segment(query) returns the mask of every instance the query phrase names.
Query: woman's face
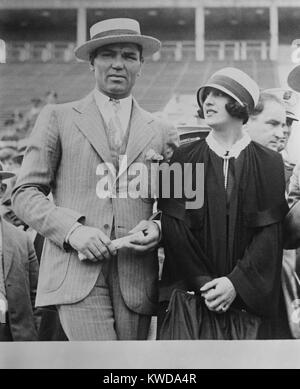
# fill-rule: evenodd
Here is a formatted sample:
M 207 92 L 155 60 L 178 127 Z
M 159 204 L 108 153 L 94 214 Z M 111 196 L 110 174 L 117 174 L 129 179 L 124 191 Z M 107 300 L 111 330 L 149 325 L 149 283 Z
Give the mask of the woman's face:
M 206 122 L 209 126 L 213 128 L 217 128 L 221 125 L 231 122 L 233 118 L 230 115 L 226 110 L 225 105 L 233 100 L 227 95 L 223 92 L 217 89 L 209 87 L 205 89 L 203 96 L 203 107 L 204 117 Z

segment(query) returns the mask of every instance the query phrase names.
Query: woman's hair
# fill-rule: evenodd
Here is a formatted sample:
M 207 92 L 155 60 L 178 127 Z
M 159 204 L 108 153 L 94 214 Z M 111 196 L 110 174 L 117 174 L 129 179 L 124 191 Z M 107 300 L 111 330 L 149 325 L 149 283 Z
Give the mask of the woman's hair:
M 229 115 L 235 118 L 241 119 L 243 122 L 243 124 L 247 123 L 247 122 L 249 118 L 249 109 L 247 103 L 243 106 L 233 98 L 224 92 L 219 90 L 216 88 L 212 88 L 208 87 L 207 89 L 206 87 L 203 96 L 203 104 L 208 94 L 211 89 L 215 89 L 226 97 L 229 101 L 225 104 L 225 108 Z

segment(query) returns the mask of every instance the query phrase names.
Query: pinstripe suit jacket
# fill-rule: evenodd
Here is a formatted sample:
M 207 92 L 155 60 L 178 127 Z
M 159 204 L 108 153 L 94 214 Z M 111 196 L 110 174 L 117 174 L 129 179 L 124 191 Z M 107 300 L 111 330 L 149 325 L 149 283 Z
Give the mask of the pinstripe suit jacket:
M 100 228 L 110 237 L 114 217 L 115 237 L 122 237 L 141 220 L 149 218 L 152 214 L 153 198 L 99 198 L 95 192 L 99 178 L 96 173 L 99 164 L 112 161 L 110 150 L 102 119 L 92 93 L 82 100 L 70 103 L 46 106 L 41 112 L 31 135 L 20 173 L 13 194 L 13 205 L 17 215 L 46 238 L 41 260 L 36 306 L 77 302 L 87 296 L 93 287 L 101 270 L 101 263 L 94 263 L 87 261 L 80 261 L 75 251 L 66 247 L 65 240 L 68 232 L 74 223 L 79 220 L 85 225 Z M 155 307 L 157 288 L 157 260 L 155 252 L 150 252 L 142 256 L 137 256 L 125 249 L 118 253 L 118 265 L 121 291 L 126 304 L 137 313 L 151 314 Z M 161 155 L 165 155 L 167 144 L 177 144 L 177 132 L 173 127 L 140 108 L 134 99 L 129 127 L 129 137 L 126 151 L 128 168 L 134 162 L 145 162 L 148 170 L 150 166 L 149 161 L 145 161 L 147 152 L 152 149 Z M 126 166 L 120 166 L 119 178 L 126 173 Z M 54 202 L 49 201 L 46 197 L 51 190 Z

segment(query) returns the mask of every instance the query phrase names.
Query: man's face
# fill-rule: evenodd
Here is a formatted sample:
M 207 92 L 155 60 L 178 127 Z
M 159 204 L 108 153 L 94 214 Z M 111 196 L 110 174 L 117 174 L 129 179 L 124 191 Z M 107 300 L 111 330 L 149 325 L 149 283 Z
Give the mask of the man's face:
M 7 188 L 7 184 L 4 183 L 0 177 L 0 199 L 3 197 Z
M 279 140 L 281 138 L 285 135 L 283 133 L 285 126 L 286 116 L 285 109 L 283 105 L 275 101 L 267 100 L 265 102 L 263 111 L 259 114 L 255 116 L 251 116 L 247 125 L 248 132 L 252 140 L 257 142 L 264 146 L 265 146 L 276 151 L 278 150 Z
M 119 43 L 102 46 L 98 49 L 95 57 L 94 62 L 91 66 L 94 71 L 97 88 L 103 93 L 108 96 L 116 99 L 120 99 L 129 96 L 134 85 L 137 77 L 140 73 L 143 60 L 140 56 L 140 53 L 137 45 L 129 43 Z
M 283 130 L 283 137 L 279 139 L 279 143 L 278 150 L 279 152 L 283 150 L 287 147 L 287 144 L 289 140 L 291 134 L 292 128 L 292 121 L 287 120 L 290 118 L 287 118 L 286 123 L 286 125 Z

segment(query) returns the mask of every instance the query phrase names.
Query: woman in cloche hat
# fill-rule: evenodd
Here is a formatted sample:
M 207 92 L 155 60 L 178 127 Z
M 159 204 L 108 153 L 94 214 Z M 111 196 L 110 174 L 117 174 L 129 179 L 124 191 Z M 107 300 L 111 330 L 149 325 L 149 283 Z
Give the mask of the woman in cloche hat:
M 235 68 L 224 68 L 213 74 L 205 84 L 200 87 L 197 93 L 198 104 L 207 123 L 212 129 L 207 138 L 183 145 L 175 151 L 171 163 L 179 163 L 182 167 L 189 162 L 194 167 L 191 178 L 186 172 L 183 182 L 186 198 L 159 199 L 159 207 L 162 211 L 162 233 L 165 251 L 165 259 L 161 282 L 158 318 L 159 339 L 252 339 L 273 337 L 273 320 L 277 314 L 282 253 L 281 230 L 281 221 L 286 211 L 284 172 L 282 160 L 279 154 L 252 141 L 242 128 L 259 99 L 259 88 L 255 81 L 242 71 Z M 204 175 L 200 177 L 201 170 L 197 168 L 197 164 L 204 166 Z M 191 192 L 191 182 L 195 197 L 191 199 L 186 194 Z

